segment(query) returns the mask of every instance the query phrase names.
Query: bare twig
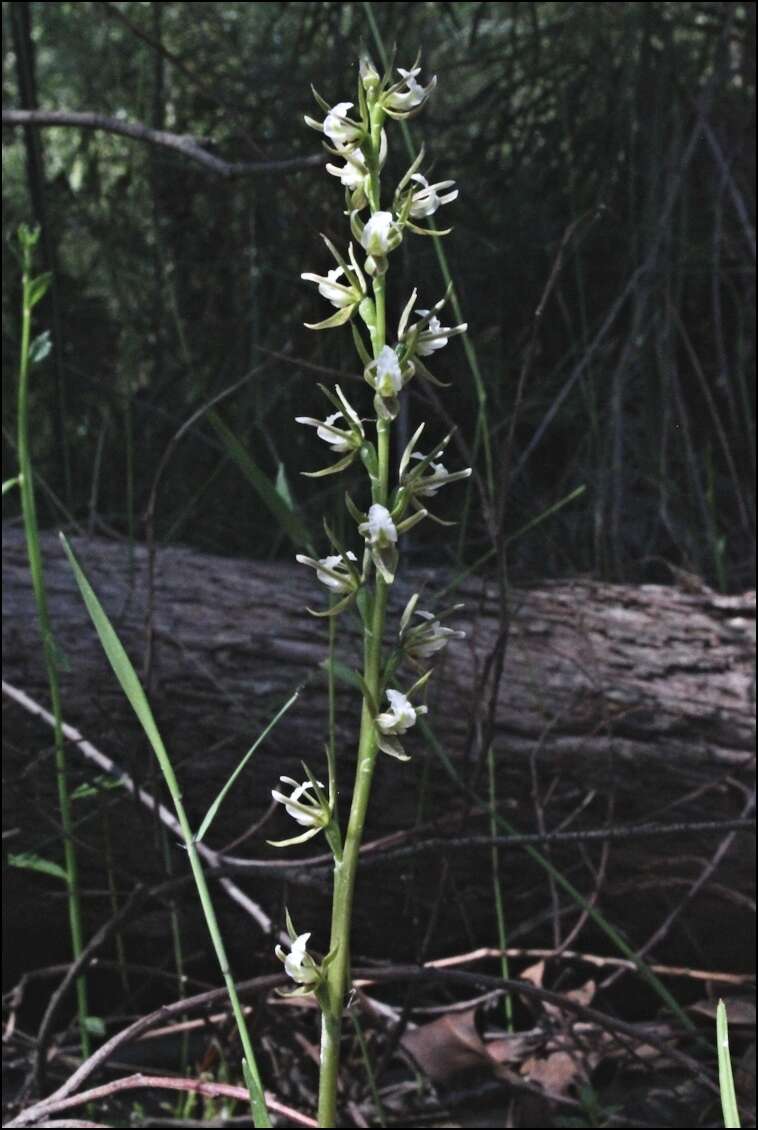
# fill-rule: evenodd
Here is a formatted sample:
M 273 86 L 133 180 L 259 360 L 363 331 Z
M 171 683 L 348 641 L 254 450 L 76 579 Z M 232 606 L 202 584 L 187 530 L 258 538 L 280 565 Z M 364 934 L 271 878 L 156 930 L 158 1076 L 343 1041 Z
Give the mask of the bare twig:
M 2 122 L 4 126 L 47 127 L 75 128 L 102 131 L 127 137 L 134 140 L 174 151 L 223 179 L 231 179 L 270 174 L 284 174 L 310 168 L 320 167 L 325 160 L 321 155 L 249 162 L 228 162 L 218 157 L 202 146 L 196 138 L 151 128 L 139 122 L 130 122 L 95 112 L 73 112 L 58 110 L 2 110 Z

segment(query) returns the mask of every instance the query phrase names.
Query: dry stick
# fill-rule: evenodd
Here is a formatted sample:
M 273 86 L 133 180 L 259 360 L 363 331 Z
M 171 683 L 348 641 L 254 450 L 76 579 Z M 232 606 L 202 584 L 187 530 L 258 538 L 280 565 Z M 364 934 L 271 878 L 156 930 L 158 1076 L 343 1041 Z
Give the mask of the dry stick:
M 361 867 L 382 866 L 405 857 L 415 858 L 418 854 L 454 850 L 467 850 L 473 847 L 489 848 L 497 846 L 514 848 L 546 844 L 597 842 L 700 833 L 714 834 L 729 831 L 755 831 L 755 819 L 747 816 L 726 820 L 682 822 L 669 824 L 646 824 L 566 832 L 529 833 L 500 836 L 435 837 L 397 847 L 387 846 L 401 838 L 399 834 L 362 844 Z M 212 850 L 203 841 L 196 846 L 212 870 L 214 879 L 227 873 L 281 876 L 294 881 L 304 872 L 331 868 L 334 859 L 328 852 L 293 862 L 247 859 Z M 63 723 L 64 736 L 75 745 L 79 752 L 122 783 L 125 789 L 152 811 L 156 806 L 156 800 L 143 789 L 138 789 L 129 775 L 87 740 L 71 724 Z M 240 903 L 266 933 L 271 932 L 271 921 L 262 909 L 229 880 L 222 877 L 220 882 L 229 896 Z M 2 690 L 5 695 L 33 715 L 52 725 L 52 716 L 39 704 L 24 692 L 3 681 Z M 175 818 L 162 804 L 157 804 L 158 816 L 172 832 L 179 834 Z M 284 933 L 278 936 L 286 942 Z
M 137 1073 L 56 1101 L 50 1101 L 39 1105 L 45 1107 L 45 1114 L 50 1114 L 108 1098 L 115 1094 L 128 1090 L 149 1088 L 194 1093 L 212 1098 L 225 1097 L 249 1103 L 249 1092 L 247 1088 L 228 1084 L 186 1078 L 153 1076 Z M 314 1119 L 266 1095 L 269 1108 L 300 1126 L 319 1127 Z M 19 1122 L 17 1118 L 7 1126 L 30 1125 L 27 1121 Z M 58 1125 L 72 1126 L 77 1123 L 65 1122 Z M 78 1123 L 85 1126 L 102 1124 Z
M 64 997 L 69 988 L 88 966 L 93 956 L 105 943 L 126 918 L 145 901 L 150 892 L 142 887 L 137 887 L 116 914 L 111 917 L 89 940 L 77 958 L 69 966 L 55 991 L 51 994 L 37 1034 L 33 1068 L 36 1087 L 38 1091 L 43 1089 L 47 1051 L 53 1020 Z
M 156 811 L 160 820 L 172 833 L 181 839 L 181 830 L 175 816 L 144 789 L 137 787 L 131 777 L 83 737 L 79 731 L 65 722 L 62 727 L 64 736 L 76 746 L 77 750 L 111 776 L 116 778 L 125 789 L 151 811 Z M 227 878 L 221 878 L 220 883 L 226 893 L 254 919 L 265 933 L 272 934 L 272 921 L 259 905 L 252 900 L 235 884 Z M 54 719 L 48 711 L 24 692 L 2 681 L 2 693 L 32 714 L 40 718 L 50 726 L 54 725 Z M 197 846 L 198 852 L 212 868 L 217 869 L 224 859 L 201 841 Z M 282 932 L 279 936 L 284 943 L 288 940 L 288 936 Z M 279 870 L 272 863 L 271 870 Z
M 607 866 L 610 854 L 610 844 L 605 840 L 601 847 L 600 865 L 595 873 L 595 880 L 593 889 L 589 895 L 585 896 L 586 905 L 582 908 L 575 924 L 557 948 L 555 952 L 557 956 L 565 952 L 580 934 L 587 922 L 600 897 L 607 875 Z M 582 848 L 582 852 L 586 861 L 587 852 Z
M 138 141 L 172 150 L 197 163 L 212 173 L 226 179 L 275 173 L 287 173 L 323 165 L 325 158 L 321 155 L 249 162 L 227 162 L 202 147 L 194 137 L 151 128 L 139 122 L 129 122 L 94 112 L 78 112 L 43 110 L 2 110 L 2 124 L 7 126 L 67 127 L 102 131 L 125 136 Z
M 228 999 L 227 987 L 222 987 L 166 1004 L 138 1019 L 109 1039 L 75 1070 L 71 1076 L 51 1095 L 23 1111 L 14 1119 L 5 1125 L 9 1128 L 28 1125 L 46 1114 L 50 1103 L 68 1097 L 95 1071 L 106 1063 L 115 1051 L 124 1044 L 136 1039 L 155 1025 L 169 1021 L 172 1017 L 196 1010 L 210 1008 L 221 1000 Z M 263 993 L 286 982 L 288 978 L 283 973 L 258 977 L 238 984 L 238 993 L 250 992 Z
M 737 832 L 730 832 L 721 842 L 708 863 L 702 870 L 700 875 L 690 887 L 684 897 L 673 909 L 665 920 L 648 940 L 637 952 L 637 957 L 642 960 L 667 934 L 676 920 L 685 908 L 710 878 L 730 848 Z M 745 819 L 755 806 L 755 789 L 744 807 L 742 815 Z M 614 983 L 625 971 L 620 970 L 604 981 L 600 987 L 604 988 Z
M 578 961 L 601 968 L 608 967 L 627 969 L 633 973 L 636 969 L 635 963 L 626 959 L 569 950 L 562 950 L 557 953 L 554 949 L 510 947 L 503 951 L 496 948 L 482 947 L 476 950 L 462 954 L 427 962 L 425 967 L 442 969 L 481 960 L 497 959 L 503 955 L 514 958 L 555 960 Z M 754 984 L 755 979 L 754 974 L 735 974 L 719 971 L 694 969 L 686 967 L 655 964 L 651 964 L 650 968 L 654 972 L 665 976 L 686 978 L 698 981 L 711 981 L 738 986 Z
M 522 981 L 440 968 L 442 960 L 423 966 L 398 966 L 385 969 L 363 968 L 354 970 L 356 987 L 399 980 L 428 982 L 437 981 L 482 987 L 489 990 L 519 992 L 528 998 L 552 1004 L 600 1027 L 608 1032 L 652 1045 L 693 1074 L 697 1074 L 715 1094 L 719 1093 L 715 1080 L 704 1074 L 703 1065 L 688 1055 L 672 1047 L 670 1038 L 658 1036 L 645 1025 L 635 1025 L 606 1015 L 559 994 Z M 10 1129 L 19 1126 L 27 1126 L 61 1107 L 56 1104 L 70 1096 L 82 1082 L 107 1061 L 119 1046 L 136 1038 L 156 1024 L 181 1013 L 209 1007 L 226 995 L 222 987 L 163 1006 L 118 1033 L 92 1055 L 53 1095 L 22 1112 L 6 1126 Z M 265 992 L 286 981 L 286 974 L 254 978 L 239 985 L 240 994 L 250 990 Z M 500 951 L 479 950 L 447 961 L 474 960 L 481 957 L 498 956 Z M 616 964 L 619 960 L 587 955 L 572 955 L 595 964 Z M 543 956 L 543 951 L 512 950 L 512 956 Z M 661 972 L 686 975 L 692 971 L 661 967 Z M 86 1091 L 77 1101 L 86 1102 L 93 1094 Z M 270 1109 L 281 1109 L 269 1099 Z M 702 972 L 701 977 L 721 975 Z M 544 956 L 551 956 L 551 951 L 544 951 Z
M 399 980 L 414 980 L 429 984 L 439 978 L 442 984 L 459 984 L 521 994 L 526 997 L 553 1005 L 597 1026 L 617 1037 L 624 1036 L 638 1043 L 642 1041 L 654 1047 L 666 1056 L 686 1069 L 689 1074 L 701 1080 L 716 1095 L 720 1094 L 718 1083 L 714 1076 L 706 1071 L 702 1062 L 672 1046 L 671 1036 L 658 1036 L 649 1025 L 626 1022 L 579 1003 L 558 993 L 535 986 L 528 982 L 469 972 L 410 966 L 394 966 L 388 968 L 356 969 L 355 974 L 362 984 L 382 984 Z
M 354 970 L 356 986 L 362 986 L 399 981 L 419 981 L 476 986 L 495 991 L 517 993 L 539 1002 L 546 1002 L 598 1026 L 619 1038 L 623 1036 L 637 1042 L 642 1040 L 702 1079 L 712 1092 L 719 1095 L 718 1083 L 709 1075 L 705 1074 L 702 1063 L 672 1047 L 670 1036 L 660 1037 L 645 1024 L 637 1025 L 620 1020 L 583 1005 L 572 999 L 523 981 L 457 970 L 441 969 L 430 963 L 426 967 L 410 966 L 394 966 L 386 968 L 358 968 Z M 226 996 L 226 988 L 212 990 L 165 1005 L 136 1021 L 112 1037 L 81 1065 L 55 1093 L 23 1111 L 6 1125 L 8 1130 L 32 1124 L 61 1107 L 57 1104 L 71 1096 L 80 1084 L 107 1061 L 118 1047 L 136 1038 L 155 1025 L 182 1013 L 208 1008 Z M 238 991 L 242 994 L 248 991 L 267 992 L 287 981 L 285 973 L 255 978 L 239 984 Z M 84 1097 L 77 1096 L 78 1101 L 87 1102 L 93 1092 L 84 1092 Z M 276 1110 L 275 1101 L 267 1097 L 270 1108 Z

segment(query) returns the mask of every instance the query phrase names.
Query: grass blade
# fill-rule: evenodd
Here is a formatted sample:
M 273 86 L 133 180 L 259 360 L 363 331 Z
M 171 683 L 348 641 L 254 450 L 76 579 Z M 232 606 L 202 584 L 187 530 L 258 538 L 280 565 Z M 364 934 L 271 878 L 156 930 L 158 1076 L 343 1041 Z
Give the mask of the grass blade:
M 737 1105 L 729 1050 L 728 1027 L 726 1008 L 723 1000 L 719 1000 L 717 1007 L 716 1019 L 717 1037 L 717 1048 L 719 1072 L 719 1079 L 724 1126 L 728 1128 L 737 1128 L 741 1126 Z
M 306 526 L 291 503 L 255 462 L 241 442 L 215 410 L 208 413 L 208 419 L 223 442 L 227 452 L 236 463 L 264 504 L 293 543 L 298 548 L 306 547 L 313 553 L 312 542 Z
M 265 1129 L 271 1127 L 262 1086 L 245 1018 L 231 971 L 207 884 L 173 767 L 155 722 L 150 705 L 131 662 L 96 595 L 63 534 L 61 540 L 86 606 L 109 662 L 154 751 L 170 793 L 189 859 L 199 899 L 235 1018 L 246 1063 L 243 1068 L 251 1095 L 255 1126 Z
M 301 688 L 299 687 L 281 708 L 268 724 L 242 759 L 214 800 L 209 808 L 195 837 L 195 842 L 199 843 L 203 839 L 218 811 L 225 797 L 253 754 L 270 732 L 287 712 L 298 698 Z

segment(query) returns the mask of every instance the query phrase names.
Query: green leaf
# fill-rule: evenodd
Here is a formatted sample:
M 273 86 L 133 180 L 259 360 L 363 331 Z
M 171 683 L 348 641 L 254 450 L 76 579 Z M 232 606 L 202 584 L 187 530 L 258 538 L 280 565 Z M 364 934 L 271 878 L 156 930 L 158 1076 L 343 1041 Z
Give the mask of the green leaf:
M 225 797 L 253 754 L 267 736 L 298 698 L 301 688 L 298 688 L 268 724 L 242 759 L 210 806 L 195 838 L 195 842 L 199 843 L 204 837 L 215 817 Z
M 26 297 L 29 308 L 33 308 L 43 298 L 51 283 L 52 279 L 52 275 L 49 271 L 30 280 Z
M 93 783 L 84 783 L 77 787 L 70 795 L 70 801 L 85 799 L 100 795 L 101 792 L 123 787 L 124 782 L 122 780 L 107 776 L 98 776 Z
M 38 364 L 46 358 L 51 351 L 52 347 L 51 335 L 49 330 L 45 330 L 33 340 L 30 346 L 28 357 L 30 365 Z
M 279 462 L 275 487 L 277 493 L 284 503 L 291 511 L 295 511 L 295 506 L 287 478 L 285 466 L 282 462 Z
M 739 1128 L 741 1124 L 738 1111 L 735 1092 L 729 1048 L 727 1012 L 723 1000 L 719 1000 L 717 1007 L 716 1019 L 717 1037 L 717 1050 L 719 1070 L 719 1081 L 724 1125 L 728 1128 Z
M 39 856 L 31 852 L 26 852 L 15 854 L 9 854 L 8 861 L 11 867 L 33 871 L 60 879 L 68 884 L 68 877 L 64 868 L 55 862 Z
M 16 476 L 16 477 L 6 480 L 2 484 L 2 494 L 3 496 L 13 488 L 20 485 L 21 481 L 21 476 Z
M 314 324 L 304 323 L 305 327 L 314 330 L 324 330 L 339 327 L 349 321 L 353 314 L 354 306 L 346 306 L 341 308 L 334 314 L 320 322 Z
M 132 664 L 97 597 L 90 585 L 64 535 L 60 534 L 61 541 L 70 563 L 78 586 L 108 660 L 155 753 L 172 795 L 179 795 L 179 790 L 173 768 L 155 722 L 149 703 Z
M 245 1057 L 242 1061 L 243 1074 L 250 1098 L 251 1115 L 256 1128 L 269 1128 L 271 1124 L 268 1114 L 264 1093 L 260 1081 L 250 1068 Z
M 308 530 L 294 507 L 286 502 L 270 479 L 258 466 L 240 441 L 215 411 L 211 411 L 208 415 L 209 420 L 224 444 L 228 453 L 234 460 L 264 504 L 296 547 L 306 546 L 313 553 L 314 551 Z
M 85 1019 L 85 1029 L 92 1035 L 102 1037 L 106 1035 L 106 1029 L 104 1021 L 102 1018 L 95 1016 L 87 1016 Z
M 361 681 L 354 670 L 340 661 L 335 659 L 332 660 L 326 659 L 319 665 L 327 671 L 331 666 L 335 679 L 358 690 L 362 690 Z
M 319 478 L 338 473 L 347 468 L 353 461 L 356 453 L 352 451 L 338 461 L 338 462 L 320 470 L 312 472 L 303 471 L 301 473 L 304 477 Z

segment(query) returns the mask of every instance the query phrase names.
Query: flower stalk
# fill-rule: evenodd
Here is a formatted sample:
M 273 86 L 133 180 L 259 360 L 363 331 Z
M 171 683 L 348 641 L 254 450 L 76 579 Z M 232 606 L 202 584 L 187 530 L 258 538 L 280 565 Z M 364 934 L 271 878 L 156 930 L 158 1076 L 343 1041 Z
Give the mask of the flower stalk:
M 324 135 L 327 152 L 342 163 L 327 165 L 327 172 L 343 186 L 351 236 L 346 259 L 326 240 L 337 265 L 325 275 L 303 274 L 338 311 L 323 321 L 305 324 L 318 331 L 349 324 L 365 380 L 373 390 L 374 417 L 367 420 L 347 402 L 341 390 L 323 390 L 337 411 L 324 418 L 298 416 L 339 457 L 336 463 L 310 475 L 338 474 L 359 458 L 369 475 L 370 499 L 362 510 L 348 494 L 345 504 L 363 543 L 362 556 L 341 544 L 324 523 L 333 552 L 320 559 L 298 556 L 332 595 L 328 610 L 313 613 L 330 617 L 330 641 L 334 641 L 334 618 L 350 609 L 359 613 L 363 627 L 363 669 L 354 675 L 362 690 L 360 733 L 351 807 L 344 836 L 339 836 L 335 751 L 328 747 L 329 797 L 305 765 L 309 781 L 281 778 L 290 791 L 274 790 L 273 796 L 300 827 L 298 834 L 280 844 L 298 843 L 324 832 L 335 858 L 329 952 L 319 965 L 306 951 L 311 933 L 296 933 L 288 916 L 291 952 L 277 951 L 299 994 L 314 993 L 323 1012 L 318 1117 L 320 1127 L 337 1127 L 337 1089 L 343 1016 L 350 988 L 350 936 L 359 854 L 379 751 L 401 762 L 410 758 L 400 741 L 428 707 L 410 699 L 424 692 L 432 670 L 424 670 L 426 660 L 461 632 L 441 628 L 433 613 L 417 613 L 426 622 L 411 628 L 408 622 L 418 597 L 402 623 L 397 646 L 385 654 L 384 640 L 389 588 L 395 582 L 403 534 L 430 515 L 418 500 L 469 474 L 470 470 L 450 472 L 438 461 L 446 439 L 427 456 L 408 450 L 396 485 L 391 482 L 391 434 L 403 390 L 417 373 L 435 382 L 422 360 L 446 346 L 449 338 L 464 332 L 467 326 L 443 327 L 437 316 L 446 299 L 416 313 L 419 320 L 409 326 L 418 291 L 404 301 L 396 341 L 388 341 L 387 282 L 392 256 L 408 232 L 434 236 L 441 234 L 418 225 L 458 195 L 451 181 L 429 182 L 419 170 L 424 156 L 422 149 L 386 204 L 382 200 L 381 174 L 389 150 L 385 126 L 417 114 L 434 90 L 436 78 L 422 85 L 418 58 L 410 68 L 380 75 L 369 58 L 360 62 L 357 101 L 330 105 L 314 92 L 324 120 L 306 117 L 306 123 Z M 405 661 L 423 673 L 409 689 L 397 667 Z

